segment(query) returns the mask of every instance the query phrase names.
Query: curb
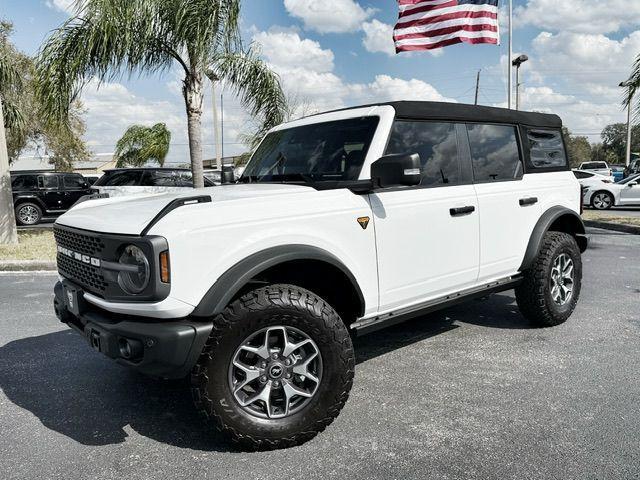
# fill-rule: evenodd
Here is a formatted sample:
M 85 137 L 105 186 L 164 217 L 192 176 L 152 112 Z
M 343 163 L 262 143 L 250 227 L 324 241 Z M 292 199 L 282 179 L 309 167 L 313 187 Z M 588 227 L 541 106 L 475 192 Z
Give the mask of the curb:
M 636 226 L 632 225 L 622 224 L 607 222 L 588 220 L 584 220 L 584 224 L 589 227 L 593 227 L 626 233 L 640 235 L 640 226 Z
M 13 271 L 11 272 L 24 271 L 56 271 L 56 261 L 32 260 L 8 260 L 6 261 L 0 261 L 0 272 Z

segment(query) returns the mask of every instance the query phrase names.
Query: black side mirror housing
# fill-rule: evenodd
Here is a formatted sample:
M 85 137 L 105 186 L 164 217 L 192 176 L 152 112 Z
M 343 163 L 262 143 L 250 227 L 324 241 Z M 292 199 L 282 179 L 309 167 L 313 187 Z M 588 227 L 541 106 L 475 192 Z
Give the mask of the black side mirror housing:
M 421 165 L 419 153 L 412 154 L 394 154 L 386 155 L 371 164 L 371 178 L 374 188 L 380 188 L 396 186 L 408 186 L 421 184 Z

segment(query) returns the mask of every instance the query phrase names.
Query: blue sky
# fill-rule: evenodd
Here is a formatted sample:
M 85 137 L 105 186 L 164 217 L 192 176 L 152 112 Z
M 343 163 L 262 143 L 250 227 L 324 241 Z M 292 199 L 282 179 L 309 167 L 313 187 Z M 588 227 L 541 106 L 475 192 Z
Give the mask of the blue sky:
M 472 103 L 476 71 L 481 68 L 480 104 L 499 105 L 506 103 L 506 21 L 501 11 L 502 45 L 456 45 L 428 53 L 394 54 L 390 31 L 397 17 L 396 0 L 243 0 L 242 5 L 242 31 L 246 42 L 260 42 L 264 57 L 280 75 L 287 92 L 301 104 L 300 113 L 308 113 L 348 105 L 400 99 L 439 100 Z M 514 0 L 514 52 L 527 54 L 531 59 L 522 68 L 522 107 L 526 109 L 559 113 L 570 130 L 597 141 L 599 132 L 606 124 L 626 119 L 620 105 L 621 89 L 616 85 L 627 77 L 633 59 L 640 51 L 640 1 L 616 0 Z M 163 120 L 174 133 L 169 161 L 179 163 L 187 160 L 185 116 L 180 91 L 179 71 L 175 69 L 161 76 L 117 80 L 99 85 L 94 81 L 84 90 L 83 99 L 86 108 L 87 140 L 95 153 L 111 153 L 115 142 L 130 123 L 149 124 Z M 0 0 L 0 16 L 15 24 L 14 43 L 24 52 L 34 54 L 50 31 L 69 17 L 71 0 Z M 249 130 L 249 119 L 232 92 L 224 91 L 225 153 L 238 153 L 244 149 L 237 134 Z M 211 98 L 205 100 L 205 156 L 213 156 Z

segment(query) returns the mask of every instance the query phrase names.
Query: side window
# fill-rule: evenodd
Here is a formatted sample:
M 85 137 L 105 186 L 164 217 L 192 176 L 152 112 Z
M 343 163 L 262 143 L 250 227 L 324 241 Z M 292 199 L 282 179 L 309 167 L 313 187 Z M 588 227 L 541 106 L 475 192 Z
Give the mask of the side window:
M 531 166 L 535 169 L 540 168 L 567 167 L 567 160 L 560 131 L 537 129 L 527 129 L 527 138 L 529 142 Z
M 82 189 L 86 187 L 86 183 L 84 179 L 81 175 L 63 175 L 63 183 L 66 189 Z
M 475 182 L 487 182 L 520 179 L 523 174 L 522 163 L 520 157 L 517 138 L 516 127 L 508 125 L 467 124 L 468 134 Z
M 36 176 L 32 175 L 19 175 L 12 180 L 12 188 L 18 190 L 31 190 L 37 188 L 37 183 Z
M 574 176 L 578 179 L 583 179 L 592 177 L 594 175 L 584 172 L 578 171 L 574 171 Z
M 58 189 L 59 185 L 58 176 L 56 175 L 41 175 L 37 177 L 38 186 L 39 188 L 52 189 Z
M 393 126 L 386 152 L 386 154 L 419 153 L 422 167 L 421 172 L 422 177 L 421 186 L 439 186 L 448 184 L 453 185 L 461 182 L 460 166 L 455 123 L 441 123 L 422 121 L 414 121 L 396 120 Z
M 140 183 L 141 173 L 140 171 L 120 171 L 110 174 L 108 179 L 106 179 L 104 183 L 100 183 L 100 185 L 109 186 L 136 186 Z

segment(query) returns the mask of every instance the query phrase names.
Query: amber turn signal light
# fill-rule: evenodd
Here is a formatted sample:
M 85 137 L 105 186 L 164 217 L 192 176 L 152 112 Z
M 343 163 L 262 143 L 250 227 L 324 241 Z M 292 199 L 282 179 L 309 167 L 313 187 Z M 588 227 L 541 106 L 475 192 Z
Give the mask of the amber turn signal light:
M 170 252 L 166 251 L 161 252 L 159 257 L 160 261 L 160 278 L 163 283 L 170 283 L 170 264 L 169 253 Z

